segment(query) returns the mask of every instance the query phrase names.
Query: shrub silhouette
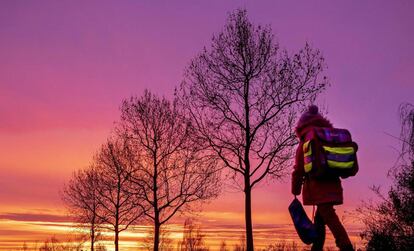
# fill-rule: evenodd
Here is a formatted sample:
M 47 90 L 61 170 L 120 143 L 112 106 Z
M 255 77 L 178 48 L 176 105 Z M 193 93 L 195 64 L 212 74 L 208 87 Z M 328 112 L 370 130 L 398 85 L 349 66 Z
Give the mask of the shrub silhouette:
M 402 143 L 402 150 L 399 162 L 395 169 L 391 170 L 390 174 L 394 181 L 393 185 L 385 196 L 380 193 L 379 187 L 374 187 L 373 190 L 382 200 L 376 204 L 366 204 L 357 210 L 362 213 L 364 223 L 366 228 L 362 234 L 363 238 L 367 239 L 366 251 L 375 250 L 401 250 L 399 251 L 411 250 L 414 246 L 414 106 L 410 104 L 403 104 L 400 108 L 402 127 L 400 138 L 399 138 Z

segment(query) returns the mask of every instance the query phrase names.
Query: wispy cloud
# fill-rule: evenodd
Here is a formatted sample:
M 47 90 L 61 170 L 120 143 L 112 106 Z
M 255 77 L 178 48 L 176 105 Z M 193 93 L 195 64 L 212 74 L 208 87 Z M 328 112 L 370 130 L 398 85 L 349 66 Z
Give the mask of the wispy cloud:
M 48 214 L 28 213 L 1 213 L 0 215 L 0 219 L 5 220 L 22 221 L 26 221 L 47 222 L 67 222 L 71 220 L 68 216 L 52 214 Z

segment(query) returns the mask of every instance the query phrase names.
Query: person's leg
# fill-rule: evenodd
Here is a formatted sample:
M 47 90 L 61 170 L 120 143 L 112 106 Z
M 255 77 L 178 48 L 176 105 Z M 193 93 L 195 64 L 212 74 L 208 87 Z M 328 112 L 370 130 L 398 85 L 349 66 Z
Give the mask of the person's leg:
M 325 224 L 323 220 L 323 219 L 319 213 L 319 206 L 316 211 L 314 222 L 315 226 L 317 230 L 318 236 L 317 240 L 313 243 L 311 250 L 312 251 L 322 251 L 323 249 L 324 244 L 325 240 Z
M 318 210 L 320 215 L 332 233 L 335 239 L 337 247 L 342 251 L 349 251 L 354 250 L 351 242 L 345 230 L 336 213 L 335 214 L 335 210 L 331 204 L 321 204 L 323 205 L 318 205 Z

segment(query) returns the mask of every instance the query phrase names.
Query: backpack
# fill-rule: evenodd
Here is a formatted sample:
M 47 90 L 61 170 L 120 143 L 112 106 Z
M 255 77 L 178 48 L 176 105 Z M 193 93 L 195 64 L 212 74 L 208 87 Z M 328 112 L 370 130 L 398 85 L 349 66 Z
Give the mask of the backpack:
M 322 178 L 337 177 L 346 178 L 350 176 L 353 176 L 359 171 L 356 153 L 358 149 L 357 143 L 353 142 L 349 131 L 345 129 L 330 128 L 324 127 L 310 127 L 305 133 L 303 142 L 304 164 L 305 173 L 314 178 Z

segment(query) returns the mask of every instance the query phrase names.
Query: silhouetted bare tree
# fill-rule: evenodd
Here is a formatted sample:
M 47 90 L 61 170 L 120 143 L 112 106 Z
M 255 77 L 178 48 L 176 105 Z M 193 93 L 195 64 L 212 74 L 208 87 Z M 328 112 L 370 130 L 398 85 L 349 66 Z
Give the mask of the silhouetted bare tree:
M 223 251 L 229 251 L 229 248 L 228 250 L 227 245 L 225 241 L 223 240 L 220 245 L 220 249 L 218 250 Z
M 235 245 L 233 250 L 236 251 L 244 251 L 248 250 L 246 248 L 246 236 L 243 234 L 244 235 L 240 236 L 239 244 L 237 244 Z
M 178 212 L 184 212 L 191 209 L 194 202 L 202 202 L 218 196 L 220 174 L 216 168 L 216 158 L 206 155 L 199 142 L 194 138 L 192 124 L 184 118 L 178 109 L 175 101 L 171 102 L 164 98 L 158 98 L 146 90 L 142 97 L 133 97 L 123 102 L 121 109 L 121 120 L 119 126 L 119 134 L 126 138 L 135 148 L 136 159 L 135 170 L 131 175 L 137 191 L 143 191 L 144 200 L 142 205 L 149 210 L 145 212 L 146 218 L 154 224 L 154 250 L 159 250 L 159 243 L 160 227 L 167 222 Z
M 392 169 L 390 175 L 395 180 L 387 195 L 383 195 L 380 191 L 378 186 L 373 188 L 374 192 L 379 196 L 380 200 L 378 203 L 366 203 L 356 210 L 361 215 L 365 228 L 361 236 L 367 239 L 367 250 L 398 250 L 405 251 L 412 250 L 414 243 L 414 106 L 410 104 L 403 104 L 400 108 L 402 127 L 400 138 L 402 149 L 400 159 L 396 168 Z
M 95 164 L 98 177 L 98 185 L 96 189 L 98 195 L 98 200 L 100 207 L 98 216 L 104 227 L 114 232 L 114 240 L 115 250 L 119 251 L 119 233 L 128 229 L 131 224 L 135 224 L 143 214 L 143 208 L 141 205 L 139 196 L 135 193 L 130 192 L 131 186 L 130 173 L 132 172 L 135 159 L 134 155 L 127 143 L 122 139 L 114 137 L 106 142 L 101 148 L 95 158 Z
M 23 251 L 27 251 L 28 249 L 28 244 L 27 246 L 26 242 L 24 242 L 22 248 Z
M 54 236 L 48 238 L 39 244 L 37 240 L 34 245 L 30 245 L 24 244 L 23 250 L 42 251 L 82 251 L 87 249 L 84 249 L 86 241 L 87 243 L 88 236 L 83 234 L 78 236 L 69 236 L 63 239 L 58 239 Z M 106 248 L 102 244 L 98 244 L 95 248 L 96 251 L 106 251 Z
M 282 241 L 277 241 L 277 242 L 268 246 L 263 250 L 270 251 L 294 251 L 307 250 L 303 248 L 302 248 L 295 242 L 288 242 L 284 240 L 280 240 Z M 332 250 L 329 248 L 328 248 L 323 249 L 327 251 Z
M 210 249 L 209 248 L 205 246 L 204 239 L 205 235 L 202 232 L 200 226 L 194 223 L 192 219 L 191 220 L 190 218 L 185 220 L 183 232 L 183 237 L 181 241 L 179 242 L 178 246 L 178 250 L 183 251 L 207 251 Z
M 62 199 L 78 227 L 89 229 L 90 250 L 94 251 L 95 244 L 99 236 L 101 221 L 97 214 L 100 209 L 99 196 L 97 192 L 98 182 L 98 177 L 95 168 L 92 166 L 85 170 L 79 170 L 73 173 L 72 177 L 67 184 L 65 184 L 61 194 Z
M 405 162 L 409 162 L 414 161 L 414 105 L 409 103 L 403 103 L 400 107 L 400 119 L 402 123 L 402 126 L 400 135 L 400 139 L 402 143 L 402 151 L 401 156 Z
M 295 116 L 306 106 L 314 101 L 316 97 L 328 84 L 326 78 L 319 77 L 324 67 L 324 59 L 319 51 L 311 48 L 308 44 L 298 52 L 292 55 L 281 49 L 275 40 L 270 27 L 255 26 L 249 21 L 245 10 L 238 10 L 229 15 L 223 31 L 213 37 L 211 47 L 204 50 L 192 60 L 186 71 L 184 80 L 177 94 L 197 129 L 198 135 L 221 160 L 225 167 L 232 173 L 235 183 L 245 194 L 245 215 L 247 250 L 253 250 L 253 238 L 251 212 L 251 190 L 266 177 L 278 178 L 283 176 L 285 168 L 290 166 L 289 161 L 292 156 L 292 147 L 296 142 L 293 131 Z
M 159 250 L 166 251 L 171 251 L 175 250 L 173 244 L 173 240 L 174 241 L 171 235 L 171 231 L 168 227 L 167 225 L 163 225 L 160 227 L 159 236 Z M 154 228 L 149 228 L 147 232 L 145 237 L 140 243 L 141 246 L 142 244 L 142 250 L 146 250 L 150 251 L 154 250 L 154 236 L 155 238 L 154 232 Z

